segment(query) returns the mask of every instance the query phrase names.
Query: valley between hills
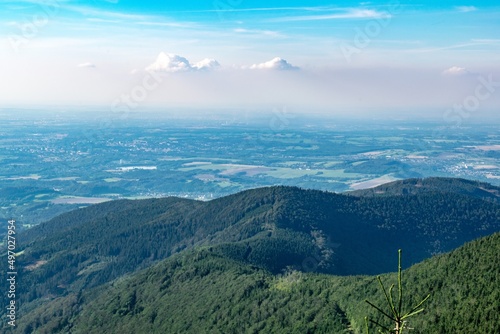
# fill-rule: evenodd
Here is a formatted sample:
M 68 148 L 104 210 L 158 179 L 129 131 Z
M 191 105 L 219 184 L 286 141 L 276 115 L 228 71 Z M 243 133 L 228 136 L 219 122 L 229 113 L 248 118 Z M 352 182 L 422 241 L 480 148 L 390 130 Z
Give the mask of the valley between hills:
M 68 212 L 19 234 L 16 262 L 19 267 L 17 299 L 19 307 L 15 333 L 363 333 L 365 315 L 377 319 L 377 314 L 363 300 L 369 299 L 382 304 L 384 300 L 376 279 L 379 274 L 386 282 L 395 282 L 397 266 L 397 249 L 403 249 L 403 280 L 407 306 L 429 293 L 431 297 L 423 312 L 411 320 L 412 333 L 498 333 L 500 329 L 500 234 L 500 188 L 481 182 L 447 178 L 403 179 L 371 189 L 338 194 L 322 191 L 280 186 L 253 189 L 205 202 L 173 197 L 153 199 L 111 201 Z M 3 332 L 11 332 L 6 325 Z

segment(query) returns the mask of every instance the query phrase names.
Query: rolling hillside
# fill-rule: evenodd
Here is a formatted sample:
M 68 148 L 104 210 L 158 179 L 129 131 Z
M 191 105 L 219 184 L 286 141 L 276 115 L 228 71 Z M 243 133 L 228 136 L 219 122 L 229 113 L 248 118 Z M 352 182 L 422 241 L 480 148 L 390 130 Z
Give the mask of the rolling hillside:
M 500 202 L 500 189 L 487 183 L 474 181 L 463 179 L 459 179 L 432 177 L 433 178 L 418 179 L 416 178 L 396 181 L 384 184 L 373 188 L 348 192 L 352 195 L 365 197 L 370 196 L 386 196 L 413 195 L 431 192 L 435 192 L 456 194 L 460 194 L 495 202 Z
M 113 284 L 141 270 L 149 268 L 164 260 L 191 263 L 193 258 L 208 259 L 187 276 L 197 277 L 202 273 L 221 266 L 221 278 L 209 278 L 221 287 L 236 278 L 226 277 L 226 271 L 249 272 L 248 285 L 256 284 L 253 276 L 277 277 L 285 273 L 320 273 L 338 276 L 378 274 L 395 270 L 393 258 L 398 248 L 405 249 L 405 268 L 441 253 L 451 251 L 467 242 L 500 231 L 500 205 L 482 192 L 487 188 L 490 194 L 499 193 L 498 188 L 456 179 L 428 179 L 396 182 L 374 192 L 338 194 L 288 187 L 274 187 L 255 189 L 206 202 L 175 198 L 107 202 L 64 214 L 18 235 L 18 249 L 19 279 L 24 283 L 18 287 L 19 315 L 29 317 L 40 314 L 47 301 L 70 303 L 69 309 L 79 309 L 84 297 L 86 303 Z M 347 315 L 338 306 L 325 301 L 323 305 L 339 312 L 340 323 L 347 324 Z M 170 279 L 169 284 L 180 284 L 178 279 Z M 337 322 L 324 328 L 339 328 Z
M 290 270 L 281 275 L 272 275 L 269 271 L 227 258 L 216 247 L 189 251 L 175 256 L 136 274 L 90 291 L 69 294 L 46 303 L 23 318 L 19 332 L 55 333 L 284 333 L 362 333 L 364 316 L 377 319 L 377 314 L 363 301 L 367 299 L 384 306 L 383 296 L 373 276 L 345 277 L 301 272 Z M 412 333 L 498 333 L 500 329 L 500 264 L 500 234 L 496 234 L 469 243 L 450 253 L 434 257 L 411 267 L 403 273 L 406 308 L 430 292 L 431 296 L 424 312 L 411 320 Z M 385 274 L 382 278 L 387 284 L 396 282 L 396 274 Z

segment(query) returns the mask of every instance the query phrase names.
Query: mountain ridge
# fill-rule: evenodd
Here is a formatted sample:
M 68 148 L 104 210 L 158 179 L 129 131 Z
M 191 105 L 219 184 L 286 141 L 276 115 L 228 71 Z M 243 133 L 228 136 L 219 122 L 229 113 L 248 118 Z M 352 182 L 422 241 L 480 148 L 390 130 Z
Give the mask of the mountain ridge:
M 378 274 L 395 270 L 387 259 L 400 247 L 406 250 L 405 268 L 435 255 L 452 250 L 472 240 L 500 231 L 500 213 L 499 204 L 489 199 L 476 196 L 470 183 L 459 180 L 440 179 L 428 182 L 449 184 L 452 191 L 437 191 L 435 187 L 427 187 L 414 193 L 382 196 L 343 194 L 281 186 L 253 189 L 206 202 L 177 198 L 166 198 L 131 201 L 125 200 L 104 203 L 64 214 L 18 235 L 20 255 L 16 261 L 22 265 L 19 275 L 24 283 L 19 289 L 19 301 L 24 308 L 19 312 L 27 314 L 35 311 L 41 301 L 80 295 L 81 291 L 99 289 L 107 284 L 150 267 L 177 254 L 204 249 L 226 260 L 277 275 L 287 272 L 320 273 L 340 275 Z M 400 183 L 392 184 L 394 194 L 400 192 Z M 478 183 L 477 188 L 485 188 Z
M 413 178 L 389 182 L 372 188 L 358 190 L 346 192 L 346 194 L 363 197 L 370 196 L 383 196 L 406 195 L 413 195 L 425 192 L 437 191 L 441 192 L 461 194 L 471 196 L 482 199 L 496 202 L 500 202 L 500 188 L 487 183 L 458 178 L 428 177 L 430 178 Z
M 273 275 L 261 268 L 228 258 L 209 248 L 187 250 L 153 266 L 90 291 L 70 294 L 47 303 L 44 308 L 27 315 L 21 329 L 27 332 L 37 329 L 39 333 L 112 333 L 116 332 L 151 333 L 298 333 L 364 333 L 363 317 L 368 316 L 382 322 L 363 299 L 369 299 L 383 306 L 383 293 L 377 289 L 377 278 L 373 276 L 336 276 L 312 273 L 303 273 L 292 270 L 279 275 Z M 411 320 L 412 333 L 436 333 L 449 334 L 463 332 L 497 333 L 500 329 L 500 288 L 500 259 L 497 252 L 500 247 L 500 232 L 474 240 L 450 252 L 432 257 L 403 271 L 403 284 L 406 300 L 403 306 L 407 307 L 430 292 L 431 298 L 422 314 Z M 395 272 L 381 276 L 385 283 L 394 283 L 397 279 Z

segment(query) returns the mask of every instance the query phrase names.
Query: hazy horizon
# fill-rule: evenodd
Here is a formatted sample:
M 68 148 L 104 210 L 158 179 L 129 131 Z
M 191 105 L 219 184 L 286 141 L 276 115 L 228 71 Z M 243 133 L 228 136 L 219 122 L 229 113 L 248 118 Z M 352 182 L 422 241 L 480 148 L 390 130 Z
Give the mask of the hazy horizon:
M 500 69 L 498 65 L 500 46 L 500 6 L 492 1 L 479 1 L 469 4 L 423 1 L 417 4 L 401 1 L 377 1 L 360 3 L 320 1 L 307 2 L 289 1 L 285 7 L 278 1 L 201 1 L 194 3 L 110 0 L 94 1 L 50 0 L 3 0 L 1 4 L 0 34 L 4 35 L 0 66 L 0 105 L 2 109 L 26 107 L 46 108 L 96 106 L 105 111 L 119 113 L 154 109 L 262 109 L 287 108 L 300 114 L 310 112 L 331 116 L 383 116 L 385 112 L 393 115 L 447 119 L 457 123 L 494 115 L 500 106 Z

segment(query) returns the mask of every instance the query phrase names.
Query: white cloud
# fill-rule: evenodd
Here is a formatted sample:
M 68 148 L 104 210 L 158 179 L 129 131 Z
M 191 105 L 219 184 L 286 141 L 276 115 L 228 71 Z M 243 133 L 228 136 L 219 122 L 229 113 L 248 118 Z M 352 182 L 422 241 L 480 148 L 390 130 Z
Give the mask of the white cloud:
M 103 19 L 97 18 L 87 18 L 86 20 L 90 22 L 105 23 L 119 23 L 122 21 L 116 20 Z
M 130 14 L 122 13 L 124 12 L 102 10 L 91 6 L 83 5 L 72 5 L 66 4 L 68 5 L 64 5 L 64 9 L 82 14 L 82 15 L 97 18 L 120 19 L 130 21 L 146 21 L 155 19 L 158 17 L 148 15 Z
M 331 20 L 338 19 L 366 19 L 389 18 L 393 16 L 390 13 L 386 12 L 368 9 L 349 8 L 343 11 L 345 12 L 337 12 L 329 14 L 314 15 L 298 16 L 292 16 L 281 18 L 275 19 L 272 21 L 280 22 L 303 21 Z
M 181 28 L 192 28 L 196 25 L 189 23 L 167 22 L 159 22 L 145 21 L 141 21 L 139 22 L 135 22 L 135 24 L 144 26 L 159 27 Z
M 161 52 L 154 63 L 150 65 L 146 68 L 147 71 L 168 72 L 178 72 L 187 71 L 191 69 L 191 65 L 187 59 L 178 55 L 172 54 L 168 54 Z
M 237 28 L 233 30 L 235 31 L 234 32 L 241 34 L 254 35 L 258 36 L 277 37 L 282 37 L 282 36 L 278 31 L 264 30 L 247 29 L 241 28 Z
M 215 69 L 221 65 L 214 59 L 205 59 L 199 62 L 192 64 L 185 58 L 181 56 L 174 54 L 168 54 L 161 52 L 154 63 L 146 67 L 146 71 L 151 71 L 171 73 L 180 72 L 195 71 L 208 70 Z
M 96 67 L 95 64 L 88 62 L 84 63 L 82 63 L 77 65 L 77 67 L 82 68 L 94 68 Z
M 260 69 L 279 70 L 298 70 L 299 68 L 292 65 L 286 61 L 286 60 L 279 57 L 277 57 L 269 61 L 259 64 L 255 64 L 250 67 L 250 69 Z
M 221 66 L 220 65 L 215 59 L 211 59 L 207 58 L 203 60 L 192 65 L 192 68 L 198 70 L 209 70 L 214 69 Z
M 470 73 L 467 69 L 463 67 L 454 66 L 450 68 L 449 68 L 442 72 L 442 74 L 447 75 L 457 76 L 461 76 L 470 74 Z
M 456 6 L 455 8 L 457 11 L 465 13 L 468 12 L 476 11 L 478 9 L 474 6 Z

